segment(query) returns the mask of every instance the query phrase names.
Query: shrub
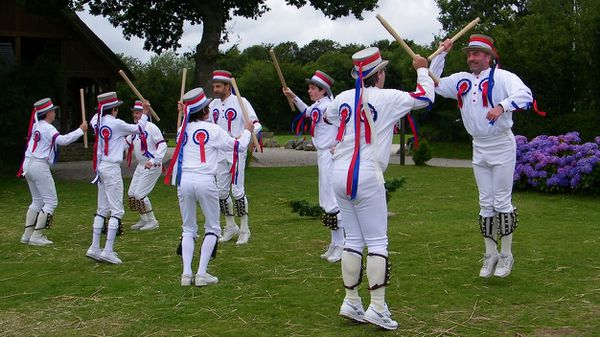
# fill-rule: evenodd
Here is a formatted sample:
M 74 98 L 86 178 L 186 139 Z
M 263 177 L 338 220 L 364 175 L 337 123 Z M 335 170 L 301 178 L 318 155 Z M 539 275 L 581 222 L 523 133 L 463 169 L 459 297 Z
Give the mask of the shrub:
M 584 192 L 598 194 L 600 190 L 600 137 L 596 137 L 594 142 L 580 144 L 581 140 L 577 132 L 569 132 L 564 135 L 554 136 L 539 135 L 528 142 L 524 136 L 516 136 L 517 146 L 517 161 L 514 176 L 514 180 L 516 188 L 531 188 L 546 192 Z
M 424 137 L 419 141 L 419 145 L 417 148 L 413 148 L 412 153 L 412 158 L 416 166 L 425 166 L 427 161 L 429 161 L 432 157 L 432 151 L 431 147 Z

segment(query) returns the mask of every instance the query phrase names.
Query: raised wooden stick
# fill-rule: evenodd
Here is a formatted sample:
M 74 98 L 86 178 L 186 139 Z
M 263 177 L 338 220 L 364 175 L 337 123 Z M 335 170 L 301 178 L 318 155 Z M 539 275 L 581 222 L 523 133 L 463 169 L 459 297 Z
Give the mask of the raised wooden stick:
M 472 28 L 479 23 L 480 19 L 481 18 L 477 17 L 468 24 L 451 38 L 451 42 L 456 42 L 459 38 Z M 435 52 L 428 57 L 429 62 L 430 61 L 436 56 L 444 50 L 443 46 L 440 46 Z
M 408 53 L 410 57 L 414 59 L 416 55 L 408 45 L 383 17 L 379 14 L 376 15 L 377 18 L 384 27 L 396 40 L 404 50 Z M 429 70 L 429 75 L 433 80 L 435 84 L 439 84 L 439 79 L 430 71 Z
M 273 49 L 270 49 L 269 52 L 272 60 L 275 67 L 281 83 L 282 87 L 283 88 L 287 88 L 287 84 L 286 83 L 282 72 L 275 54 Z M 286 96 L 287 99 L 289 104 L 292 111 L 295 111 L 295 106 L 291 98 Z
M 87 123 L 85 108 L 84 93 L 84 89 L 82 88 L 80 88 L 80 98 L 81 106 L 82 122 L 86 122 Z M 83 139 L 84 143 L 84 148 L 87 149 L 88 147 L 87 131 L 84 131 Z
M 180 102 L 183 102 L 183 98 L 185 91 L 186 80 L 187 68 L 183 68 L 182 78 L 180 94 Z M 179 130 L 180 125 L 181 127 L 182 117 L 182 111 L 180 111 L 178 112 L 177 123 L 177 130 Z
M 243 116 L 245 120 L 246 121 L 250 121 L 249 115 L 247 111 L 247 109 L 242 99 L 242 97 L 236 82 L 235 78 L 232 77 L 231 80 L 232 85 L 235 91 L 238 102 L 242 110 Z M 256 136 L 253 132 L 252 134 L 252 141 L 255 147 L 255 148 L 260 149 L 260 145 Z
M 119 73 L 123 78 L 132 90 L 135 93 L 139 100 L 144 101 L 142 102 L 146 101 L 144 98 L 134 85 L 129 79 L 123 70 L 119 70 Z M 160 119 L 154 110 L 150 106 L 150 112 L 152 116 L 156 121 L 160 121 Z

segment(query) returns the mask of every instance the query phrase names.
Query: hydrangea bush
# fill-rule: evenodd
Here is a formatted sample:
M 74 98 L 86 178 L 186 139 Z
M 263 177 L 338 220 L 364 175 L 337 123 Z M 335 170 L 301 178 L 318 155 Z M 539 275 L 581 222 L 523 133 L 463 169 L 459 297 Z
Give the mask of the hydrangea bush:
M 580 144 L 581 140 L 578 132 L 570 132 L 564 135 L 554 136 L 539 135 L 528 142 L 525 136 L 516 135 L 517 149 L 517 159 L 514 177 L 515 187 L 523 189 L 531 188 L 546 192 L 576 192 L 600 194 L 600 136 L 595 138 L 594 142 Z

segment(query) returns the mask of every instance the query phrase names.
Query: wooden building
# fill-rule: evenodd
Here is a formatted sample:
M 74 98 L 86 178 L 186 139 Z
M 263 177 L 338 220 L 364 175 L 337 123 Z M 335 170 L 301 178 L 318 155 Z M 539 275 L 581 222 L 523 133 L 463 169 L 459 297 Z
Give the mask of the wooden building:
M 104 92 L 114 90 L 117 82 L 122 80 L 118 73 L 118 69 L 123 69 L 129 77 L 133 79 L 131 72 L 125 65 L 106 45 L 75 13 L 65 10 L 44 14 L 36 13 L 18 4 L 16 0 L 0 0 L 0 69 L 31 64 L 42 55 L 50 58 L 58 64 L 66 81 L 64 88 L 53 88 L 56 96 L 52 97 L 56 104 L 62 106 L 59 115 L 60 125 L 56 125 L 64 132 L 81 124 L 79 89 L 84 87 L 86 95 L 86 109 L 88 117 L 93 113 L 97 94 Z

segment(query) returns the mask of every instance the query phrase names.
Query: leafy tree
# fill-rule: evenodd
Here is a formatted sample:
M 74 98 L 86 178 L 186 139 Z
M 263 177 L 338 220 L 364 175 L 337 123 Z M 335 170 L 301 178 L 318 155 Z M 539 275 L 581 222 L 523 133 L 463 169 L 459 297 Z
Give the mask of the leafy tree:
M 455 0 L 436 0 L 440 12 L 438 19 L 446 32 L 455 32 L 460 30 L 464 25 L 477 17 L 481 17 L 482 21 L 477 29 L 485 31 L 496 25 L 513 21 L 518 17 L 527 14 L 527 1 L 523 0 L 475 0 L 471 1 Z
M 82 9 L 84 4 L 89 4 L 91 14 L 106 16 L 114 26 L 121 26 L 126 38 L 136 36 L 145 40 L 144 48 L 159 53 L 164 50 L 177 48 L 183 32 L 183 25 L 185 21 L 203 25 L 201 41 L 196 47 L 195 62 L 196 83 L 208 87 L 211 72 L 215 67 L 219 52 L 218 47 L 221 41 L 227 39 L 225 24 L 234 16 L 257 18 L 270 9 L 265 0 L 114 0 L 72 0 L 72 7 Z M 361 1 L 341 0 L 334 1 L 322 0 L 286 0 L 286 4 L 299 8 L 307 4 L 324 13 L 327 17 L 334 19 L 351 14 L 360 19 L 363 10 L 371 10 L 375 8 L 378 0 L 365 0 Z

